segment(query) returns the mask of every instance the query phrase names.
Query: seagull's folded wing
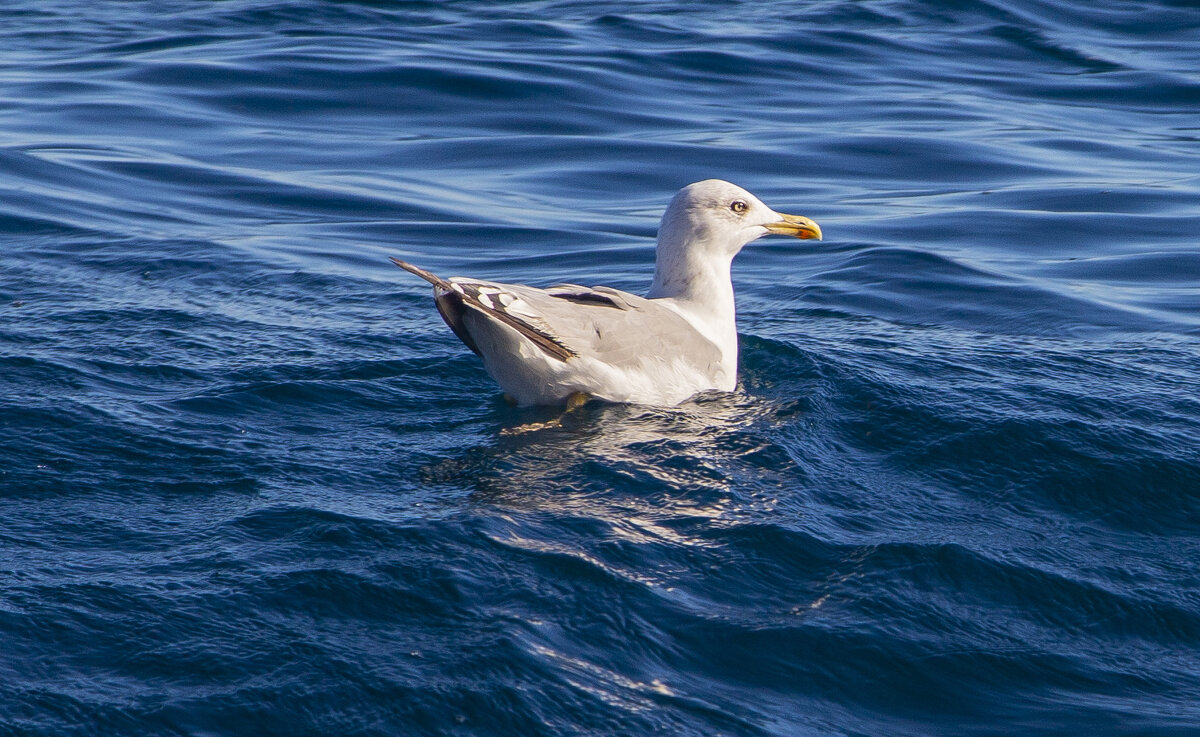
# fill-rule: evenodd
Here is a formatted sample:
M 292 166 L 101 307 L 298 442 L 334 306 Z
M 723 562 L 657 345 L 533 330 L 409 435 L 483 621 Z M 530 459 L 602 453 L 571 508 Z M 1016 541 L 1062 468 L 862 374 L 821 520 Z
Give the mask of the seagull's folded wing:
M 630 368 L 657 360 L 682 361 L 702 370 L 721 363 L 720 350 L 673 309 L 659 300 L 651 300 L 607 287 L 588 288 L 575 285 L 559 285 L 549 290 L 462 278 L 449 280 L 456 289 L 475 297 L 466 303 L 491 318 L 517 330 L 528 338 L 531 331 L 540 337 L 531 341 L 549 355 L 564 361 L 579 357 L 593 359 L 617 368 Z M 556 347 L 547 350 L 546 341 Z

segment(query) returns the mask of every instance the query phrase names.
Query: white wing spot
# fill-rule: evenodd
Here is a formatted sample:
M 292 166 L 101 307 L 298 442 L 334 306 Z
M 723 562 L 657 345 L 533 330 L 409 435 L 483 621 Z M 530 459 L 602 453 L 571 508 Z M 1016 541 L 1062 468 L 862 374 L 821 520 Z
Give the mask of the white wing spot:
M 537 313 L 531 309 L 529 305 L 521 299 L 517 298 L 512 301 L 507 307 L 507 311 L 529 317 L 538 317 Z

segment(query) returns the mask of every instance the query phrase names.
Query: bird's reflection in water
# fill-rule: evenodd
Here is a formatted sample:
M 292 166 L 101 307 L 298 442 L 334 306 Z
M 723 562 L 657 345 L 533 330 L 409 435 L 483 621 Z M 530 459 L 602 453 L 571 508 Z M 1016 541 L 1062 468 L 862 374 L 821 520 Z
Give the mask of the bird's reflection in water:
M 767 402 L 741 393 L 710 393 L 675 407 L 661 408 L 593 403 L 566 411 L 497 409 L 496 440 L 424 469 L 429 481 L 459 484 L 473 489 L 472 500 L 514 513 L 544 511 L 559 517 L 603 521 L 612 535 L 635 540 L 655 539 L 702 545 L 702 536 L 680 534 L 694 523 L 732 523 L 746 514 L 772 506 L 782 475 L 797 470 L 786 452 L 770 439 L 776 408 Z
M 489 559 L 505 593 L 490 604 L 493 617 L 514 623 L 514 637 L 534 661 L 569 672 L 591 693 L 655 708 L 664 691 L 680 684 L 655 680 L 659 665 L 653 657 L 640 663 L 611 658 L 614 631 L 675 648 L 673 637 L 638 622 L 670 621 L 701 632 L 727 632 L 727 622 L 784 624 L 791 628 L 820 611 L 841 584 L 839 553 L 801 529 L 794 501 L 813 480 L 787 451 L 797 417 L 795 409 L 744 393 L 712 393 L 672 408 L 591 404 L 563 413 L 497 407 L 491 440 L 425 470 L 433 480 L 472 490 L 466 515 L 479 559 Z M 790 577 L 780 586 L 780 570 Z

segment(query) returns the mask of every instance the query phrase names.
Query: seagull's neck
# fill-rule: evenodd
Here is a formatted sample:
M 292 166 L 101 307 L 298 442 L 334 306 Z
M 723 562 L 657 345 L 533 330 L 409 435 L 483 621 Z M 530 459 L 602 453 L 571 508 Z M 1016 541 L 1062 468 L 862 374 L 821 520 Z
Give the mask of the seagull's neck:
M 692 325 L 721 349 L 726 367 L 731 376 L 736 373 L 737 357 L 736 309 L 731 276 L 732 257 L 707 256 L 692 248 L 673 248 L 660 243 L 657 253 L 654 281 L 647 295 L 648 299 L 668 299 Z

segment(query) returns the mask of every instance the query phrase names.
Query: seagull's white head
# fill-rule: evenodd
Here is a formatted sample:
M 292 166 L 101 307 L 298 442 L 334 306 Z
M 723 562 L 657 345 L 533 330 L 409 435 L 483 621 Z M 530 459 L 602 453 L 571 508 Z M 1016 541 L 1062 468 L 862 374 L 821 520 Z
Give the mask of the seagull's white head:
M 697 250 L 705 257 L 721 257 L 732 259 L 747 243 L 769 234 L 787 235 L 803 239 L 821 239 L 821 230 L 815 222 L 805 217 L 784 214 L 774 211 L 745 189 L 723 180 L 709 179 L 686 186 L 675 195 L 662 218 L 659 233 L 659 248 Z

